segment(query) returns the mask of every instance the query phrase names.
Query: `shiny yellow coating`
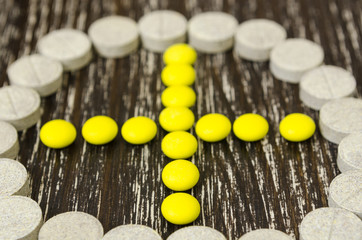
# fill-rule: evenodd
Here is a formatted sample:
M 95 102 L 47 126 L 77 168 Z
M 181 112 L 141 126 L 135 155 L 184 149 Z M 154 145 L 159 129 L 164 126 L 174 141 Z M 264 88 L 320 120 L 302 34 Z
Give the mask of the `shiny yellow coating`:
M 163 60 L 165 64 L 192 64 L 196 61 L 197 57 L 197 53 L 196 52 L 190 45 L 183 43 L 179 43 L 171 46 L 167 48 L 163 55 Z
M 211 113 L 205 115 L 198 120 L 195 127 L 196 133 L 202 140 L 209 142 L 215 142 L 220 141 L 227 137 L 231 130 L 231 123 L 229 119 L 225 116 L 221 114 L 217 113 Z
M 286 139 L 293 142 L 298 142 L 306 140 L 313 136 L 314 133 L 316 129 L 316 126 L 314 120 L 310 117 L 304 114 L 300 113 L 294 113 L 287 115 L 280 123 L 279 128 L 280 134 Z
M 188 108 L 184 107 L 168 107 L 164 109 L 160 112 L 159 118 L 159 122 L 160 124 L 163 129 L 169 132 L 178 131 L 185 131 L 189 129 L 193 126 L 195 119 L 193 112 Z
M 265 137 L 265 136 L 268 132 L 269 128 L 269 125 L 265 118 L 260 115 L 251 113 L 247 113 L 242 115 L 234 121 L 233 128 L 234 134 L 241 140 L 250 142 L 257 141 Z
M 175 160 L 167 164 L 164 168 L 162 172 L 162 179 L 165 185 L 170 189 L 176 191 L 185 191 L 190 189 L 196 185 L 199 179 L 200 174 L 198 168 L 191 162 L 187 160 L 179 159 L 180 160 Z
M 58 149 L 64 148 L 68 146 L 74 142 L 77 134 L 76 129 L 73 124 L 64 120 L 60 119 L 57 119 L 49 121 L 43 125 L 40 131 L 40 139 L 44 145 L 51 148 Z
M 168 157 L 172 159 L 186 159 L 190 157 L 196 152 L 197 148 L 197 141 L 195 137 L 191 134 L 187 132 L 183 131 L 177 131 L 167 134 L 163 139 L 161 145 L 162 150 L 164 154 Z
M 196 95 L 193 89 L 187 86 L 170 86 L 165 89 L 162 94 L 161 97 L 162 104 L 166 107 L 190 107 L 194 105 L 196 101 Z
M 195 70 L 194 69 L 191 65 L 181 64 L 172 64 L 170 65 L 166 65 L 166 67 L 162 70 L 161 75 L 162 82 L 163 82 L 165 86 L 185 85 L 189 86 L 193 84 L 195 80 L 196 76 Z
M 123 138 L 128 142 L 132 144 L 144 144 L 150 141 L 156 136 L 157 132 L 157 126 L 155 122 L 151 119 L 147 117 L 141 116 L 137 116 L 139 117 L 134 117 L 127 120 L 123 125 L 121 129 L 121 133 Z
M 102 145 L 110 142 L 117 136 L 118 132 L 118 126 L 116 122 L 111 118 L 107 116 L 99 115 L 100 116 L 95 116 L 91 118 L 86 121 L 82 128 L 82 135 L 83 137 L 88 143 L 96 145 Z

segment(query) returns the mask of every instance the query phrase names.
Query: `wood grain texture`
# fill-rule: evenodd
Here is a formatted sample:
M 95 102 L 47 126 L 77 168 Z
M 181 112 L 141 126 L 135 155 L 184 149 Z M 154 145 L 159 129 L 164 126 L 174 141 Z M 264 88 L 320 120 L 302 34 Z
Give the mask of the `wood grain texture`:
M 162 169 L 170 161 L 161 153 L 161 140 L 167 133 L 159 128 L 156 139 L 146 145 L 134 146 L 126 143 L 119 134 L 114 142 L 104 146 L 93 146 L 85 143 L 80 134 L 83 123 L 90 117 L 100 114 L 110 115 L 121 125 L 130 117 L 144 115 L 157 121 L 162 107 L 160 96 L 164 87 L 161 83 L 160 74 L 163 67 L 161 55 L 152 53 L 141 48 L 129 57 L 116 60 L 108 60 L 95 56 L 90 65 L 79 71 L 65 74 L 62 89 L 55 95 L 42 99 L 42 117 L 36 126 L 19 133 L 21 150 L 18 158 L 27 168 L 31 176 L 32 196 L 41 206 L 45 219 L 69 210 L 85 211 L 99 218 L 105 228 L 105 232 L 118 225 L 131 223 L 144 224 L 155 229 L 165 238 L 180 227 L 169 223 L 161 216 L 160 207 L 163 199 L 172 192 L 164 186 L 161 180 Z M 194 87 L 197 94 L 197 105 L 192 108 L 197 119 L 209 112 L 223 113 L 233 121 L 241 114 L 249 112 L 258 113 L 266 117 L 270 125 L 270 131 L 266 138 L 257 143 L 244 143 L 231 134 L 226 140 L 212 144 L 199 141 L 199 148 L 192 160 L 199 168 L 201 175 L 199 183 L 190 191 L 200 202 L 202 210 L 200 216 L 193 224 L 210 226 L 222 232 L 230 239 L 237 239 L 243 234 L 253 229 L 269 227 L 284 231 L 298 239 L 298 227 L 304 215 L 315 208 L 327 206 L 328 185 L 339 172 L 336 165 L 337 146 L 324 140 L 318 130 L 311 140 L 300 143 L 287 142 L 278 133 L 278 124 L 283 117 L 292 112 L 306 113 L 318 122 L 318 113 L 304 106 L 298 98 L 298 86 L 282 82 L 273 78 L 268 68 L 268 63 L 254 63 L 240 59 L 235 53 L 229 51 L 223 54 L 210 55 L 200 54 L 195 65 L 198 77 Z M 21 56 L 35 52 L 38 39 L 50 31 L 63 27 L 75 28 L 86 31 L 91 23 L 100 17 L 115 14 L 125 15 L 137 20 L 146 13 L 158 9 L 172 9 L 183 13 L 188 19 L 198 13 L 213 10 L 223 11 L 233 14 L 239 22 L 253 18 L 270 18 L 280 23 L 287 29 L 288 37 L 304 37 L 321 44 L 325 52 L 325 63 L 339 66 L 352 71 L 358 82 L 358 98 L 362 92 L 362 2 L 358 0 L 213 0 L 207 1 L 133 0 L 31 0 L 27 1 L 0 0 L 0 87 L 8 84 L 6 73 L 7 66 Z M 77 142 L 63 150 L 53 150 L 45 147 L 39 140 L 39 130 L 44 123 L 57 117 L 73 122 L 78 130 Z

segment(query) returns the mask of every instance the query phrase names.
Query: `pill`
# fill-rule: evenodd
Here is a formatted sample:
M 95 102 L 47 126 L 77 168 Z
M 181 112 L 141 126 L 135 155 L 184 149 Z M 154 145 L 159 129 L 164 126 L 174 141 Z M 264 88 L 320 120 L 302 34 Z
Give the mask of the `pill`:
M 124 225 L 114 228 L 105 234 L 102 240 L 154 240 L 163 240 L 160 236 L 156 231 L 151 228 L 146 226 L 133 224 L 128 224 L 130 225 Z
M 181 14 L 175 11 L 167 10 L 160 10 L 158 11 L 154 11 L 147 14 L 140 18 L 139 22 L 138 22 L 140 34 L 142 42 L 144 48 L 151 51 L 160 53 L 165 51 L 168 47 L 174 44 L 179 43 L 185 42 L 186 38 L 187 26 L 187 21 L 185 17 Z
M 323 50 L 320 45 L 306 39 L 297 38 L 293 39 L 288 39 L 276 45 L 272 50 L 270 56 L 270 69 L 274 77 L 280 80 L 292 83 L 299 83 L 303 74 L 310 70 L 314 69 L 323 63 L 324 55 Z
M 190 45 L 198 51 L 206 53 L 218 53 L 226 51 L 233 47 L 234 39 L 234 34 L 238 25 L 238 21 L 232 15 L 222 12 L 204 12 L 196 15 L 190 19 L 188 27 L 188 36 Z
M 329 187 L 329 191 L 328 202 L 329 207 L 339 207 L 354 213 L 361 218 L 362 218 L 362 174 L 362 170 L 355 170 L 351 171 L 348 171 L 339 175 L 334 178 Z
M 76 211 L 74 212 L 67 212 L 59 214 L 51 218 L 44 223 L 39 232 L 39 240 L 48 240 L 50 239 L 54 240 L 77 239 L 98 240 L 103 237 L 103 228 L 101 224 L 98 219 L 91 215 L 83 212 Z
M 196 100 L 196 95 L 193 89 L 187 86 L 170 86 L 165 89 L 162 94 L 161 97 L 162 104 L 166 107 L 191 107 L 195 104 Z
M 157 132 L 157 126 L 155 122 L 151 119 L 143 116 L 137 116 L 139 117 L 134 117 L 127 120 L 123 125 L 121 129 L 121 133 L 123 138 L 128 142 L 132 144 L 144 144 L 150 141 L 156 136 Z
M 43 221 L 42 216 L 42 210 L 36 202 L 30 198 L 22 196 L 0 196 L 0 239 L 15 239 L 38 240 L 38 233 Z
M 200 213 L 200 205 L 197 199 L 191 195 L 186 193 L 173 193 L 165 198 L 161 206 L 161 210 L 162 214 L 166 220 L 174 224 L 182 225 L 188 224 L 196 220 Z
M 239 56 L 245 59 L 253 61 L 266 61 L 269 59 L 272 48 L 286 39 L 287 35 L 286 30 L 279 24 L 273 21 L 266 19 L 253 19 L 244 22 L 239 25 L 236 31 L 235 36 L 235 49 Z
M 327 240 L 331 239 L 336 240 L 342 240 L 346 239 L 351 240 L 360 240 L 362 237 L 362 222 L 357 216 L 350 212 L 346 210 L 339 208 L 320 208 L 308 213 L 302 221 L 299 227 L 300 240 Z
M 68 146 L 74 142 L 77 134 L 74 125 L 69 122 L 66 121 L 61 119 L 56 119 L 54 120 L 48 121 L 47 123 L 43 125 L 40 131 L 40 139 L 44 145 L 51 148 L 58 149 L 64 148 Z
M 338 167 L 341 172 L 345 172 L 351 170 L 362 170 L 362 132 L 353 133 L 344 138 L 343 138 L 338 147 L 338 151 L 337 162 Z
M 190 45 L 183 43 L 180 43 L 172 45 L 171 46 L 167 48 L 163 55 L 163 60 L 165 64 L 186 64 L 193 65 L 197 58 L 197 54 L 194 48 L 193 49 Z
M 0 147 L 0 158 L 8 158 L 15 159 L 17 156 L 19 152 L 19 146 L 18 135 L 16 129 L 10 124 L 6 122 L 0 121 L 0 140 L 1 138 Z
M 111 118 L 107 116 L 98 115 L 100 116 L 95 116 L 87 120 L 84 124 L 82 128 L 82 135 L 87 142 L 96 145 L 102 145 L 110 142 L 117 136 L 118 130 L 118 126 L 116 122 Z
M 220 141 L 226 138 L 229 134 L 231 130 L 231 123 L 229 119 L 225 116 L 221 114 L 217 113 L 211 113 L 205 115 L 198 120 L 195 127 L 196 134 L 203 140 L 209 142 L 215 142 Z
M 171 234 L 167 239 L 168 240 L 197 240 L 226 240 L 225 236 L 223 234 L 216 230 L 212 228 L 204 226 L 188 226 L 190 227 L 185 227 L 178 230 Z
M 162 82 L 163 82 L 165 86 L 169 87 L 170 86 L 181 85 L 185 85 L 189 86 L 193 84 L 195 80 L 196 76 L 195 70 L 194 69 L 191 65 L 183 64 L 170 64 L 172 65 L 168 65 L 162 70 L 161 75 Z
M 88 36 L 80 30 L 66 28 L 57 30 L 51 32 L 39 39 L 37 46 L 37 48 L 40 54 L 45 56 L 56 60 L 62 63 L 64 71 L 74 71 L 80 69 L 85 66 L 89 63 L 92 57 L 92 45 L 90 40 Z
M 123 57 L 128 55 L 132 52 L 136 50 L 139 44 L 139 40 L 138 27 L 136 22 L 132 19 L 127 17 L 121 16 L 109 16 L 97 20 L 91 24 L 88 30 L 89 37 L 93 43 L 97 53 L 103 57 L 108 58 L 118 58 Z
M 25 196 L 30 196 L 30 184 L 28 174 L 26 168 L 18 161 L 6 158 L 0 158 L 0 196 L 20 195 Z
M 269 128 L 269 125 L 265 118 L 260 115 L 251 113 L 247 113 L 242 115 L 235 120 L 233 126 L 233 130 L 235 135 L 240 139 L 244 141 L 248 141 L 250 142 L 257 141 L 265 137 L 265 136 L 268 132 Z
M 170 189 L 176 191 L 185 191 L 190 189 L 196 185 L 199 179 L 199 171 L 197 167 L 191 162 L 183 159 L 178 159 L 180 160 L 175 160 L 167 164 L 164 168 L 162 172 L 162 180 L 165 185 Z
M 168 107 L 164 109 L 163 109 L 160 114 L 159 116 L 159 120 L 161 127 L 165 130 L 169 132 L 176 131 L 184 131 L 188 130 L 193 126 L 195 119 L 193 112 L 188 108 L 184 107 Z
M 293 113 L 288 115 L 281 121 L 279 125 L 279 129 L 280 133 L 286 140 L 294 142 L 299 142 L 304 141 L 312 137 L 316 129 L 316 126 L 314 120 L 310 117 L 304 114 L 300 113 Z
M 0 89 L 0 110 L 1 114 L 0 117 L 0 121 L 4 121 L 11 124 L 19 131 L 26 129 L 36 124 L 39 119 L 41 115 L 40 110 L 40 98 L 39 94 L 35 91 L 31 89 L 17 86 L 6 86 L 1 88 Z
M 323 105 L 319 113 L 319 123 L 321 134 L 325 138 L 329 141 L 334 143 L 339 144 L 343 138 L 352 133 L 362 132 L 362 99 L 352 98 L 342 98 L 338 99 L 332 100 Z
M 191 134 L 187 132 L 181 131 L 177 131 L 167 134 L 163 139 L 161 145 L 162 150 L 164 154 L 168 157 L 172 159 L 186 159 L 190 157 L 196 152 L 197 148 L 197 141 L 195 137 Z
M 321 66 L 305 73 L 302 77 L 300 82 L 299 95 L 302 102 L 307 106 L 318 111 L 322 106 L 324 104 L 330 100 L 340 98 L 352 96 L 356 89 L 356 81 L 352 74 L 340 67 L 327 65 L 328 66 Z
M 238 239 L 241 240 L 266 240 L 264 239 L 273 240 L 293 240 L 293 238 L 286 234 L 278 230 L 270 229 L 258 229 L 247 233 L 240 238 Z

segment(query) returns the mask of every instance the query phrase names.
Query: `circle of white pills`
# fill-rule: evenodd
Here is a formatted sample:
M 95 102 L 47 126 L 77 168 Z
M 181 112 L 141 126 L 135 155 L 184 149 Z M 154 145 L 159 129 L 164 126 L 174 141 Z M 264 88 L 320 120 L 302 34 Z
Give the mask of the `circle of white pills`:
M 338 152 L 337 163 L 338 167 L 341 172 L 345 172 L 351 170 L 362 170 L 362 132 L 358 132 L 360 133 L 353 133 L 344 138 L 343 138 L 338 147 Z
M 16 85 L 24 87 L 28 87 L 33 89 L 38 92 L 40 96 L 47 96 L 54 93 L 61 87 L 62 79 L 63 68 L 60 62 L 54 60 L 44 56 L 37 54 L 33 54 L 35 55 L 25 56 L 17 60 L 8 67 L 7 72 L 9 80 L 12 85 Z
M 63 67 L 65 71 L 72 71 L 77 70 L 87 65 L 90 61 L 92 57 L 92 46 L 91 42 L 89 38 L 86 34 L 79 30 L 73 29 L 66 29 L 61 29 L 50 32 L 39 40 L 37 46 L 39 53 L 47 57 L 57 60 L 62 63 Z
M 235 36 L 235 49 L 239 56 L 245 59 L 253 61 L 266 61 L 269 59 L 272 48 L 278 44 L 286 39 L 287 35 L 286 30 L 279 24 L 273 21 L 266 19 L 254 19 L 243 22 L 239 25 L 236 31 Z
M 0 239 L 15 239 L 38 240 L 38 233 L 42 223 L 42 211 L 38 204 L 33 200 L 27 197 L 21 196 L 4 196 L 0 198 Z
M 50 240 L 48 239 L 57 240 L 70 240 L 74 239 L 95 240 L 100 240 L 103 236 L 103 228 L 101 224 L 98 219 L 91 215 L 83 212 L 66 212 L 57 215 L 53 217 L 46 221 L 40 230 L 39 235 L 39 240 Z
M 19 195 L 26 196 L 30 195 L 30 184 L 27 171 L 25 167 L 19 162 L 15 160 L 4 158 L 0 158 L 0 196 Z
M 10 124 L 6 122 L 0 121 L 0 140 L 1 138 L 0 145 L 0 158 L 6 158 L 15 159 L 17 156 L 19 152 L 19 144 L 17 130 Z
M 238 21 L 232 15 L 222 12 L 206 12 L 197 15 L 191 18 L 189 22 L 188 31 L 189 42 L 192 47 L 201 52 L 208 53 L 220 53 L 232 48 L 234 41 L 234 34 L 236 29 L 238 25 Z
M 138 27 L 136 22 L 132 19 L 127 17 L 117 16 L 109 16 L 97 20 L 91 24 L 88 30 L 88 34 L 94 45 L 96 50 L 101 57 L 112 58 L 118 58 L 123 57 L 129 54 L 137 49 L 139 42 Z
M 138 24 L 143 47 L 151 51 L 157 52 L 161 52 L 165 51 L 168 47 L 174 44 L 179 43 L 185 42 L 186 38 L 187 26 L 187 21 L 185 17 L 181 14 L 177 12 L 169 10 L 160 10 L 158 11 L 154 11 L 147 14 L 140 18 Z
M 102 239 L 103 240 L 120 240 L 118 239 L 127 240 L 146 240 L 144 239 L 151 240 L 162 240 L 162 239 L 158 233 L 154 230 L 153 229 L 146 226 L 140 225 L 135 225 L 131 224 L 129 225 L 125 225 L 119 226 L 113 229 L 106 233 Z
M 280 43 L 273 48 L 270 55 L 270 68 L 271 72 L 277 79 L 288 82 L 293 83 L 297 83 L 301 80 L 302 75 L 308 71 L 317 67 L 323 63 L 324 55 L 323 50 L 320 45 L 306 39 L 296 38 L 292 39 L 288 39 Z
M 196 240 L 194 239 L 203 240 L 226 240 L 225 236 L 223 234 L 216 230 L 212 228 L 204 226 L 191 226 L 189 227 L 181 228 L 170 235 L 167 239 L 168 240 Z
M 332 100 L 323 105 L 320 110 L 319 117 L 319 124 L 321 133 L 323 137 L 332 142 L 337 144 L 341 142 L 341 140 L 349 134 L 358 132 L 362 132 L 362 99 L 352 98 L 342 98 L 338 99 Z
M 356 89 L 356 81 L 352 74 L 340 67 L 327 65 L 328 66 L 321 66 L 306 73 L 302 77 L 300 82 L 299 95 L 302 102 L 307 106 L 318 111 L 322 106 L 324 104 L 330 100 L 340 98 L 352 96 Z
M 40 118 L 40 97 L 38 93 L 32 89 L 15 86 L 7 86 L 0 89 L 0 114 L 0 120 L 7 122 L 11 124 L 19 131 L 26 129 L 34 125 Z
M 278 230 L 270 229 L 258 229 L 247 233 L 240 238 L 238 239 L 241 240 L 266 240 L 264 239 L 273 240 L 292 240 L 293 238 L 286 234 Z
M 327 240 L 331 239 L 336 240 L 360 240 L 362 236 L 362 222 L 357 216 L 350 212 L 346 210 L 339 208 L 320 208 L 308 213 L 302 221 L 299 228 L 300 240 Z

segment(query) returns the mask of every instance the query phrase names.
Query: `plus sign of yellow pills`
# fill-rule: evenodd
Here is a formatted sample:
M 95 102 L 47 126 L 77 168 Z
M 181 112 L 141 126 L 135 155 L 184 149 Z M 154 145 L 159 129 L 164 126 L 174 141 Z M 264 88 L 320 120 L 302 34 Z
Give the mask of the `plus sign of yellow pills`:
M 87 142 L 96 145 L 102 145 L 108 143 L 114 139 L 117 135 L 118 131 L 118 126 L 116 122 L 111 118 L 107 116 L 105 116 L 99 115 L 101 116 L 96 116 L 91 118 L 87 120 L 83 126 L 82 131 L 82 135 Z
M 160 114 L 159 116 L 159 120 L 161 127 L 165 130 L 169 132 L 176 131 L 185 131 L 191 128 L 194 123 L 195 119 L 193 112 L 188 108 L 184 107 L 168 107 L 164 109 L 163 109 Z
M 231 123 L 229 119 L 225 116 L 221 114 L 216 113 L 213 113 L 205 115 L 198 120 L 195 127 L 196 133 L 202 140 L 209 142 L 216 142 L 222 140 L 227 137 L 231 130 Z
M 149 118 L 142 116 L 138 116 L 140 117 L 134 117 L 127 120 L 123 125 L 121 129 L 121 133 L 123 138 L 128 142 L 132 144 L 144 144 L 150 141 L 156 136 L 157 132 L 157 126 L 155 122 Z
M 171 86 L 166 88 L 163 92 L 161 96 L 161 100 L 163 105 L 166 107 L 190 107 L 194 105 L 196 100 L 196 95 L 193 89 L 187 86 L 181 86 L 183 85 L 179 86 Z
M 179 64 L 174 64 L 170 65 L 167 65 L 162 71 L 161 76 L 162 82 L 163 82 L 165 86 L 185 85 L 189 86 L 193 84 L 195 80 L 196 76 L 195 70 L 194 69 L 191 65 Z
M 163 60 L 165 64 L 192 64 L 196 61 L 197 57 L 197 53 L 196 52 L 190 45 L 182 43 L 178 44 L 175 44 L 166 49 L 163 56 Z
M 297 142 L 303 141 L 308 139 L 314 134 L 316 127 L 315 123 L 312 118 L 304 114 L 298 113 L 294 113 L 287 115 L 280 123 L 279 128 L 280 134 L 286 139 L 290 141 Z
M 162 150 L 164 154 L 168 157 L 172 159 L 185 159 L 190 157 L 196 152 L 197 148 L 197 141 L 195 137 L 191 134 L 187 132 L 183 131 L 177 131 L 167 134 L 163 139 L 161 145 Z
M 235 135 L 240 139 L 244 141 L 250 141 L 248 142 L 257 141 L 263 138 L 267 134 L 269 129 L 269 125 L 265 118 L 257 114 L 249 113 L 241 115 L 239 118 L 238 117 L 235 121 L 233 125 L 233 130 Z
M 43 125 L 43 126 L 40 131 L 40 139 L 43 143 L 45 145 L 51 148 L 53 148 L 58 149 L 67 147 L 75 141 L 77 133 L 76 134 L 76 129 L 73 124 L 61 119 L 56 119 L 50 121 Z
M 165 185 L 172 190 L 177 191 L 185 191 L 190 189 L 195 186 L 199 179 L 199 171 L 197 167 L 190 161 L 186 160 L 178 159 L 180 160 L 175 160 L 171 162 L 166 165 L 162 172 L 162 179 Z
M 161 206 L 161 210 L 162 214 L 166 220 L 174 224 L 181 225 L 188 224 L 196 220 L 200 213 L 200 205 L 197 199 L 189 194 L 185 193 L 174 193 L 165 198 Z

